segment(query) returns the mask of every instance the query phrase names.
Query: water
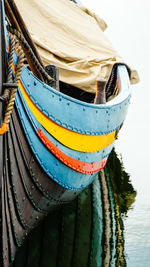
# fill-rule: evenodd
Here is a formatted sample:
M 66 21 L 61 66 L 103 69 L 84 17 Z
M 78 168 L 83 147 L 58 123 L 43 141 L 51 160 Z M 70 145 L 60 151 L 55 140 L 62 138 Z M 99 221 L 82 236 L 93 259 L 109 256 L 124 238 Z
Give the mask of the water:
M 139 0 L 131 0 L 122 1 L 118 0 L 114 1 L 109 0 L 103 1 L 98 0 L 92 1 L 84 0 L 81 2 L 102 16 L 106 21 L 108 23 L 109 29 L 106 33 L 116 48 L 126 61 L 130 65 L 137 69 L 140 77 L 140 82 L 138 85 L 132 86 L 133 89 L 131 105 L 124 125 L 119 135 L 118 141 L 116 143 L 116 151 L 123 160 L 125 171 L 130 174 L 130 178 L 133 186 L 137 192 L 136 200 L 127 214 L 127 216 L 124 221 L 125 252 L 126 256 L 127 266 L 132 267 L 150 267 L 150 198 L 149 189 L 150 181 L 149 166 L 150 162 L 149 157 L 150 141 L 149 143 L 150 129 L 150 120 L 149 116 L 150 112 L 149 98 L 150 100 L 149 78 L 150 46 L 150 33 L 149 29 L 150 23 L 150 15 L 149 17 L 150 3 L 146 0 L 141 1 Z

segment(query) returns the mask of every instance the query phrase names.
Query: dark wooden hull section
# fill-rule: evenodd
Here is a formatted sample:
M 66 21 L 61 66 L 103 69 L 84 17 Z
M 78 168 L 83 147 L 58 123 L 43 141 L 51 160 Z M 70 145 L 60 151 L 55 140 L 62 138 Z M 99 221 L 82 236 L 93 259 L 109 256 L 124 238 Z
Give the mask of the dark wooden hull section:
M 25 136 L 16 110 L 13 110 L 12 119 L 10 125 L 10 129 L 4 137 L 4 163 L 2 183 L 2 234 L 3 238 L 2 247 L 3 266 L 9 266 L 9 262 L 13 262 L 17 248 L 23 244 L 25 238 L 32 229 L 51 211 L 57 207 L 74 199 L 79 192 L 68 190 L 62 187 L 52 180 L 50 178 L 44 171 L 35 158 Z

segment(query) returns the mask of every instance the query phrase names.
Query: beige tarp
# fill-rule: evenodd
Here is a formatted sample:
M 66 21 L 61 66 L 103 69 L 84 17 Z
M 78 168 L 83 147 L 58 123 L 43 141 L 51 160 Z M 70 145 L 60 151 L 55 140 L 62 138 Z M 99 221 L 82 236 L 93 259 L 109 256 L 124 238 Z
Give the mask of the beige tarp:
M 90 92 L 95 92 L 95 84 L 96 79 L 101 77 L 107 79 L 109 77 L 112 67 L 115 62 L 123 62 L 122 58 L 118 54 L 113 48 L 111 44 L 106 37 L 103 32 L 107 26 L 105 22 L 87 9 L 76 4 L 68 0 L 15 0 L 30 33 L 37 47 L 45 65 L 50 64 L 56 64 L 60 69 L 60 80 Z M 133 69 L 131 77 L 131 82 L 134 83 L 138 81 L 138 74 Z

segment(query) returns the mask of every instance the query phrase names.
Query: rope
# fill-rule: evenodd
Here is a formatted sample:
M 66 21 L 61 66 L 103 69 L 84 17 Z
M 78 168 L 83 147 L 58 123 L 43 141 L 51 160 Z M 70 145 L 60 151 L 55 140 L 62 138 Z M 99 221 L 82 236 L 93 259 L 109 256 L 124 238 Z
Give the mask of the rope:
M 6 82 L 9 83 L 13 82 L 12 81 L 12 68 L 13 60 L 13 56 L 15 49 L 15 42 L 14 37 L 13 39 L 11 35 L 10 38 L 10 51 L 9 56 L 8 69 L 8 73 Z M 10 88 L 6 88 L 4 91 L 4 92 L 0 97 L 0 101 L 7 101 L 9 98 L 10 92 Z
M 21 73 L 24 62 L 24 54 L 20 46 L 18 45 L 20 44 L 17 44 L 16 49 L 16 51 L 18 55 L 18 61 L 17 66 L 16 73 L 14 81 L 14 83 L 17 83 L 18 84 L 20 80 Z M 16 91 L 17 93 L 17 88 L 13 88 L 11 91 L 9 103 L 8 103 L 5 113 L 4 123 L 9 124 L 11 115 L 13 108 L 15 99 Z
M 25 49 L 29 56 L 31 60 L 34 64 L 37 69 L 43 77 L 45 81 L 48 81 L 50 83 L 54 81 L 54 79 L 49 75 L 48 74 L 43 67 L 42 67 L 37 59 L 34 54 L 31 48 L 21 33 L 17 30 L 13 28 L 9 25 L 7 27 L 8 31 L 14 35 L 15 35 L 15 38 L 17 38 L 21 44 L 23 48 L 24 49 Z
M 6 89 L 4 93 L 4 99 L 7 100 L 9 96 L 9 101 L 5 111 L 4 120 L 0 128 L 0 135 L 1 135 L 8 131 L 9 127 L 9 124 L 14 104 L 16 92 L 17 92 L 17 87 L 15 87 L 11 89 L 11 92 L 10 89 Z M 16 69 L 16 73 L 14 81 L 15 84 L 18 84 L 20 79 L 22 69 L 24 62 L 24 54 L 18 42 L 16 42 L 15 46 L 15 50 L 18 56 L 18 60 Z M 9 69 L 8 74 L 7 80 L 9 83 L 12 78 L 12 70 Z M 10 56 L 8 65 L 12 67 L 12 56 L 11 56 Z M 14 48 L 12 45 L 11 48 L 14 52 Z M 10 55 L 12 54 L 12 50 L 10 53 Z M 11 40 L 13 39 L 11 36 Z M 13 40 L 12 43 L 14 44 Z

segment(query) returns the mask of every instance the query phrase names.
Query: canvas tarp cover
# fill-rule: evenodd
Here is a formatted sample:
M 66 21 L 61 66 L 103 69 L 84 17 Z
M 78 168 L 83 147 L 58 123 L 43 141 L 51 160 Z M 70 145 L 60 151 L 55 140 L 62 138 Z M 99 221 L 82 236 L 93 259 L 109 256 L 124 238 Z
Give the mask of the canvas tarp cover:
M 16 3 L 31 35 L 37 47 L 45 65 L 54 64 L 60 68 L 60 80 L 89 92 L 95 92 L 96 83 L 96 79 L 100 78 L 104 78 L 108 80 L 113 64 L 117 62 L 123 62 L 123 60 L 113 48 L 111 44 L 103 32 L 107 26 L 103 20 L 88 10 L 68 0 L 15 0 Z M 138 80 L 138 76 L 136 71 L 132 70 L 131 75 L 131 82 L 135 84 Z

